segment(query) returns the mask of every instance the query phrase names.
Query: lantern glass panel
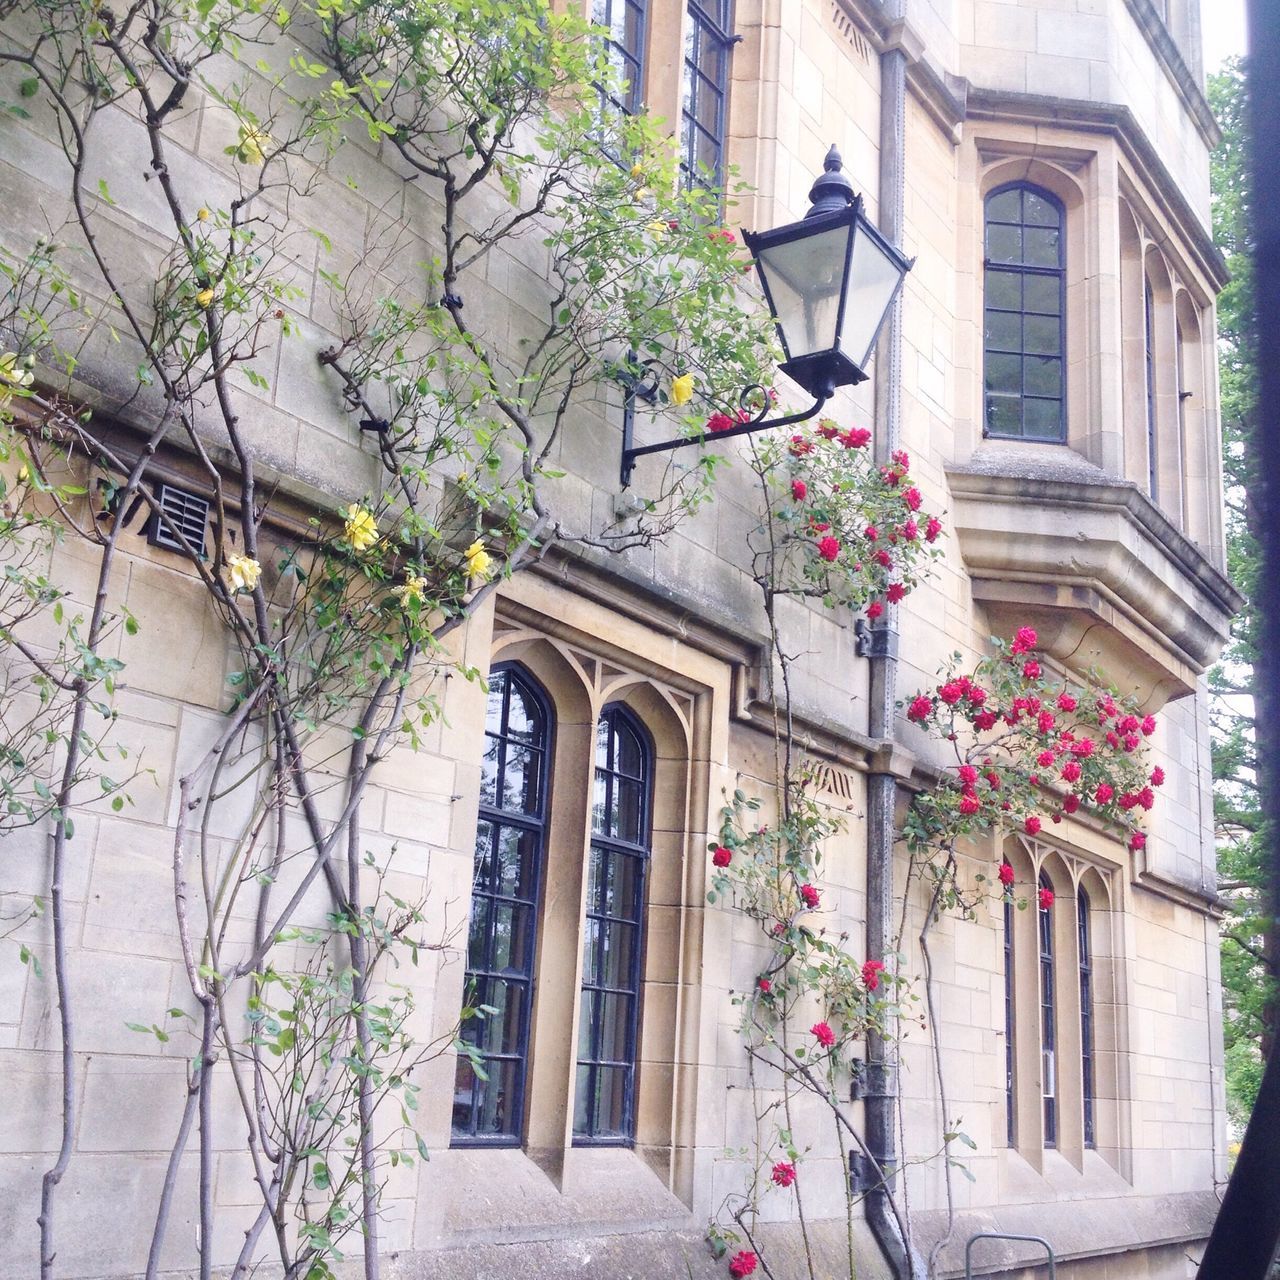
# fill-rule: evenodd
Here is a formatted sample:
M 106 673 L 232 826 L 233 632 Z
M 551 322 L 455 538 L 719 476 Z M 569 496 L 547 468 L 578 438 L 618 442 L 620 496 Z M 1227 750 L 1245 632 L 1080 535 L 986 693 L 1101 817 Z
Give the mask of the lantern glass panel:
M 849 241 L 854 232 L 854 224 L 847 223 L 762 249 L 758 256 L 759 265 L 773 303 L 774 313 L 788 357 L 792 359 L 835 348 Z
M 886 313 L 893 299 L 903 273 L 902 267 L 887 247 L 860 227 L 854 245 L 840 346 L 841 351 L 859 368 L 865 368 Z

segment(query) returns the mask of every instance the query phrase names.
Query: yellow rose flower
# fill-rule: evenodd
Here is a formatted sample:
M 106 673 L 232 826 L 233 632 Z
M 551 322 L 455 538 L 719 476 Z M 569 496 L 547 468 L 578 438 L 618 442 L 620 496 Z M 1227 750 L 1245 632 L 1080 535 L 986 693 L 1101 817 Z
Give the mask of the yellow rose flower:
M 261 566 L 255 558 L 239 555 L 231 555 L 227 562 L 231 584 L 235 590 L 252 590 L 257 586 L 261 576 Z
M 693 397 L 694 391 L 694 378 L 692 374 L 686 373 L 673 378 L 670 396 L 672 404 L 679 406 L 689 403 Z
M 197 214 L 196 214 L 198 222 L 205 222 L 209 220 L 210 216 L 210 212 L 207 207 L 202 207 L 197 210 Z
M 660 240 L 667 235 L 669 228 L 665 221 L 656 219 L 646 224 L 646 229 L 655 240 Z
M 235 158 L 243 163 L 262 165 L 265 161 L 265 152 L 271 141 L 268 133 L 254 126 L 241 125 L 239 129 L 239 144 L 234 150 Z
M 464 554 L 468 576 L 483 578 L 487 577 L 492 565 L 492 558 L 484 547 L 483 541 L 477 540 L 467 548 Z
M 352 504 L 347 510 L 341 513 L 345 520 L 345 537 L 356 552 L 365 551 L 377 541 L 378 533 L 376 522 L 372 514 L 362 507 Z
M 630 176 L 634 179 L 638 180 L 643 178 L 645 173 L 644 167 L 641 163 L 637 162 L 632 165 L 630 172 Z
M 29 359 L 23 360 L 15 352 L 7 351 L 0 355 L 0 406 L 7 404 L 12 398 L 13 392 L 8 388 L 25 389 L 34 382 L 34 375 L 30 367 Z
M 422 606 L 428 581 L 423 576 L 409 575 L 404 584 L 392 590 L 402 609 L 407 609 L 412 605 Z
M 214 300 L 215 296 L 215 291 L 211 288 L 206 288 L 196 293 L 195 300 L 201 308 L 208 308 Z

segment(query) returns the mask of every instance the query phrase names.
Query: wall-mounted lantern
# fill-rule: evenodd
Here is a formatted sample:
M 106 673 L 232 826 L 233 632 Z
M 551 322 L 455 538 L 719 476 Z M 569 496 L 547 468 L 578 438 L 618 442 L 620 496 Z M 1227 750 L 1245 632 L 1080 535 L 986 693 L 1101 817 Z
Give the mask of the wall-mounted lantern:
M 745 232 L 786 358 L 779 368 L 814 397 L 814 404 L 804 412 L 768 420 L 769 401 L 752 387 L 743 393 L 744 405 L 755 391 L 763 404 L 753 418 L 713 436 L 717 440 L 803 421 L 814 416 L 838 388 L 866 380 L 865 368 L 891 306 L 912 263 L 869 222 L 849 179 L 843 174 L 841 157 L 833 145 L 810 192 L 811 207 L 802 221 L 760 233 Z M 635 398 L 654 399 L 654 388 L 642 377 L 627 377 L 621 484 L 628 485 L 636 457 L 700 443 L 712 437 L 709 432 L 639 447 L 632 446 Z

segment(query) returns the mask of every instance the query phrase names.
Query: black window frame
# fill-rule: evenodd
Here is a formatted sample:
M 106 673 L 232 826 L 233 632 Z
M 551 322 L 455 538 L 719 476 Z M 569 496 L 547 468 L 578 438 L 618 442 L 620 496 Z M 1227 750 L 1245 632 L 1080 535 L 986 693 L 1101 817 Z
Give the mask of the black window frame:
M 611 32 L 604 37 L 606 45 L 618 55 L 632 72 L 627 78 L 625 96 L 621 98 L 605 91 L 604 86 L 597 85 L 602 101 L 626 115 L 634 115 L 643 109 L 647 70 L 647 49 L 649 33 L 649 0 L 592 0 L 592 23 Z M 615 8 L 633 9 L 638 13 L 637 30 L 637 47 L 633 50 L 625 43 L 614 38 L 612 20 Z M 596 18 L 597 8 L 603 8 L 605 16 L 603 21 Z
M 733 32 L 735 0 L 687 0 L 686 15 L 688 26 L 681 54 L 680 167 L 683 184 L 690 189 L 704 181 L 697 159 L 699 137 L 709 139 L 716 152 L 709 180 L 718 189 L 723 188 L 733 47 L 742 39 Z M 724 79 L 718 83 L 702 71 L 703 41 L 710 41 L 720 56 Z M 701 90 L 704 86 L 717 97 L 714 130 L 708 131 L 699 120 Z
M 1054 946 L 1052 909 L 1038 905 L 1038 921 L 1041 1033 L 1041 1082 L 1044 1120 L 1043 1141 L 1044 1148 L 1057 1148 L 1057 1087 L 1058 1077 L 1056 1055 L 1056 992 L 1054 968 Z M 1038 889 L 1053 892 L 1053 885 L 1043 870 L 1038 877 Z
M 982 325 L 983 369 L 982 392 L 983 437 L 1040 444 L 1064 444 L 1068 439 L 1067 404 L 1067 221 L 1064 203 L 1050 191 L 1031 183 L 1014 181 L 995 188 L 984 198 L 982 227 L 984 271 Z M 992 226 L 1018 227 L 1020 234 L 1028 229 L 1047 230 L 1042 224 L 1026 222 L 1025 197 L 1029 193 L 1048 203 L 1057 213 L 1058 264 L 1053 267 L 1027 263 L 993 261 L 988 250 Z M 1058 283 L 1058 354 L 1026 351 L 1026 317 L 1051 319 L 1049 311 L 1029 311 L 1025 304 L 1025 278 L 1056 278 Z M 1059 397 L 1026 393 L 1027 360 L 1038 358 L 1057 359 L 1060 365 Z M 1016 396 L 989 391 L 990 361 L 991 356 L 1017 357 L 1019 361 L 1019 392 Z M 1026 411 L 1028 402 L 1058 404 L 1057 431 L 1051 436 L 1026 434 Z M 988 315 L 1019 316 L 1019 341 L 1017 349 L 995 345 L 988 335 Z M 992 306 L 992 275 L 1017 276 L 1019 300 L 1017 309 Z M 1017 403 L 1020 430 L 994 430 L 990 424 L 994 399 Z M 991 217 L 992 201 L 1011 192 L 1019 192 L 1019 222 L 1013 223 Z
M 656 753 L 651 735 L 636 714 L 623 703 L 613 702 L 604 706 L 596 723 L 610 722 L 605 769 L 601 769 L 593 756 L 593 786 L 602 773 L 605 779 L 605 811 L 612 815 L 615 778 L 624 777 L 615 767 L 617 735 L 611 725 L 621 722 L 637 739 L 641 760 L 638 826 L 641 842 L 628 841 L 598 828 L 594 805 L 587 868 L 587 898 L 583 927 L 584 950 L 593 937 L 592 922 L 596 923 L 595 983 L 590 981 L 585 954 L 580 995 L 580 1023 L 575 1051 L 574 1103 L 572 1142 L 574 1146 L 630 1147 L 634 1145 L 638 1073 L 638 1052 L 646 939 L 648 872 L 652 854 L 652 815 Z M 628 917 L 599 910 L 595 899 L 597 854 L 607 858 L 626 857 L 637 859 L 632 912 Z M 623 1074 L 625 1119 L 620 1131 L 600 1132 L 597 1089 L 600 1069 L 620 1070 Z M 603 997 L 623 995 L 631 1000 L 625 1036 L 625 1056 L 620 1059 L 605 1059 L 601 1053 L 604 1033 Z M 606 984 L 605 951 L 610 923 L 635 929 L 626 985 L 618 988 Z M 586 1068 L 587 1125 L 580 1129 L 578 1122 L 580 1075 Z M 589 1040 L 589 1057 L 581 1057 L 584 1030 Z M 580 1025 L 590 1010 L 592 1016 L 589 1026 Z
M 510 1104 L 510 1122 L 501 1132 L 479 1133 L 480 1098 L 485 1082 L 473 1078 L 469 1128 L 460 1131 L 451 1120 L 451 1147 L 518 1147 L 523 1141 L 530 1061 L 531 1026 L 536 980 L 536 959 L 550 808 L 551 761 L 554 749 L 555 717 L 549 696 L 534 676 L 519 663 L 503 663 L 493 668 L 489 676 L 490 690 L 498 677 L 505 680 L 499 733 L 492 733 L 487 713 L 484 737 L 500 739 L 495 796 L 501 799 L 507 749 L 512 739 L 509 729 L 512 684 L 518 685 L 542 715 L 541 758 L 536 776 L 539 802 L 535 814 L 511 810 L 481 800 L 477 823 L 477 846 L 469 920 L 465 1002 L 472 1007 L 487 1003 L 488 986 L 496 980 L 524 986 L 524 995 L 514 1047 L 497 1053 L 483 1052 L 485 1061 L 515 1061 L 517 1066 Z M 504 827 L 535 835 L 536 847 L 531 859 L 531 882 L 523 895 L 513 896 L 477 889 L 481 860 L 479 849 L 480 834 L 487 824 L 490 828 L 489 855 L 497 850 Z M 494 908 L 492 904 L 500 900 L 516 903 L 528 911 L 529 923 L 520 972 L 497 972 L 492 966 Z M 471 939 L 477 905 L 482 899 L 486 905 L 488 934 L 484 947 L 487 962 L 483 969 L 472 969 Z M 485 1019 L 475 1018 L 462 1025 L 461 1035 L 483 1034 Z M 468 1059 L 460 1053 L 458 1072 Z M 457 1077 L 455 1073 L 455 1108 L 457 1104 Z
M 1093 970 L 1091 949 L 1092 931 L 1090 916 L 1090 902 L 1086 891 L 1082 887 L 1077 893 L 1078 962 L 1080 989 L 1081 1035 L 1081 1072 L 1083 1111 L 1083 1135 L 1085 1148 L 1096 1148 L 1094 1033 L 1093 994 Z

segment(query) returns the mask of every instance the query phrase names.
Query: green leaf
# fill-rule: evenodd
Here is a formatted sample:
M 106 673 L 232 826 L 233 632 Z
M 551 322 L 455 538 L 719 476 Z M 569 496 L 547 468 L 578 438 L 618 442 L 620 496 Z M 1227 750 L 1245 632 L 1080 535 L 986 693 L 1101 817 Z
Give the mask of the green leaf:
M 28 99 L 34 97 L 38 91 L 39 87 L 39 80 L 33 77 L 22 80 L 19 85 L 19 92 L 21 97 Z

